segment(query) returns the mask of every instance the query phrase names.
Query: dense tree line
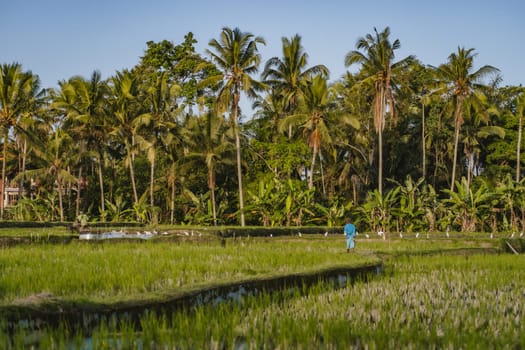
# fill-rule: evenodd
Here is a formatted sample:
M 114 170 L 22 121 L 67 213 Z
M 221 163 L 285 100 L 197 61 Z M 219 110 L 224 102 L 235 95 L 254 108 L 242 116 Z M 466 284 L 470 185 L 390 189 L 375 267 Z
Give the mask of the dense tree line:
M 389 27 L 363 36 L 342 60 L 355 70 L 330 83 L 328 68 L 321 64 L 311 65 L 299 35 L 282 39 L 282 56 L 262 61 L 258 48 L 266 43 L 263 38 L 241 30 L 224 28 L 217 39 L 211 39 L 205 56 L 195 52 L 196 40 L 190 32 L 178 46 L 168 41 L 150 42 L 137 65 L 104 80 L 96 70 L 90 77 L 75 76 L 59 82 L 58 88 L 42 89 L 37 75 L 15 63 L 0 65 L 0 125 L 2 129 L 2 184 L 20 189 L 20 198 L 14 206 L 0 205 L 0 219 L 70 221 L 85 213 L 91 220 L 220 225 L 340 225 L 344 216 L 352 215 L 363 230 L 407 231 L 424 230 L 525 230 L 525 189 L 521 152 L 525 94 L 522 86 L 502 86 L 498 69 L 488 65 L 475 69 L 475 49 L 459 47 L 438 68 L 423 64 L 414 56 L 396 58 L 401 41 L 392 39 Z M 248 111 L 240 107 L 249 99 L 254 107 Z

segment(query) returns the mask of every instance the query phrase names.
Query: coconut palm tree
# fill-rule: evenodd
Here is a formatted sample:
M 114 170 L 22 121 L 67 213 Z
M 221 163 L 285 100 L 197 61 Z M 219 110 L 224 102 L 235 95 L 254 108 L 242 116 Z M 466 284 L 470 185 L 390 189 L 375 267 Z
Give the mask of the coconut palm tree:
M 42 165 L 36 169 L 27 170 L 20 175 L 29 178 L 36 178 L 49 176 L 57 191 L 59 202 L 59 212 L 60 220 L 64 222 L 64 211 L 63 200 L 64 186 L 66 181 L 74 181 L 78 179 L 68 171 L 71 154 L 73 139 L 62 129 L 58 129 L 50 135 L 48 140 L 39 147 L 34 148 L 38 164 Z
M 207 180 L 211 203 L 213 220 L 214 225 L 217 225 L 217 216 L 215 190 L 216 188 L 216 169 L 219 162 L 228 162 L 231 158 L 227 156 L 229 151 L 233 151 L 233 146 L 226 137 L 224 120 L 210 111 L 202 117 L 192 117 L 188 122 L 187 128 L 184 130 L 189 151 L 186 157 L 188 160 L 187 165 L 194 167 L 197 163 L 206 166 L 208 173 Z
M 437 67 L 436 71 L 438 79 L 444 86 L 441 92 L 449 94 L 452 98 L 455 106 L 454 111 L 454 144 L 453 159 L 450 191 L 453 192 L 456 179 L 457 158 L 459 141 L 460 130 L 464 122 L 463 116 L 464 110 L 464 104 L 467 99 L 473 99 L 472 103 L 476 103 L 477 96 L 474 92 L 483 88 L 482 79 L 499 71 L 498 69 L 489 65 L 483 66 L 474 72 L 474 59 L 476 55 L 473 48 L 467 49 L 459 47 L 457 53 L 452 53 L 448 58 L 448 62 Z
M 67 81 L 59 82 L 59 90 L 52 93 L 52 108 L 60 111 L 65 115 L 64 126 L 69 134 L 79 142 L 80 146 L 80 152 L 85 155 L 89 159 L 94 159 L 98 177 L 100 196 L 100 202 L 102 214 L 105 212 L 105 195 L 103 177 L 103 167 L 105 155 L 105 147 L 108 129 L 108 124 L 106 108 L 106 102 L 108 95 L 108 90 L 106 82 L 101 79 L 101 75 L 99 71 L 94 71 L 89 80 L 79 76 L 72 77 Z M 82 177 L 82 171 L 83 167 L 79 166 L 78 172 L 79 182 Z M 77 197 L 77 213 L 79 202 L 81 198 Z
M 383 133 L 387 112 L 392 116 L 395 116 L 394 91 L 395 85 L 394 80 L 396 75 L 400 70 L 405 68 L 414 58 L 413 56 L 408 56 L 401 60 L 394 62 L 395 56 L 395 50 L 400 49 L 400 41 L 397 39 L 392 42 L 390 40 L 390 30 L 387 26 L 382 32 L 378 32 L 374 27 L 374 34 L 368 34 L 364 37 L 359 38 L 356 45 L 357 50 L 351 51 L 345 56 L 345 65 L 350 66 L 354 64 L 361 64 L 361 71 L 360 73 L 362 82 L 369 84 L 374 87 L 373 113 L 375 130 L 378 136 L 378 191 L 382 195 L 383 169 Z
M 169 77 L 167 72 L 161 72 L 153 78 L 153 80 L 146 90 L 147 95 L 145 105 L 147 112 L 139 116 L 134 122 L 134 128 L 139 130 L 138 136 L 138 141 L 146 146 L 149 162 L 150 160 L 150 207 L 153 208 L 155 202 L 154 197 L 155 164 L 156 160 L 158 144 L 163 140 L 173 135 L 170 131 L 177 126 L 174 116 L 174 110 L 175 100 L 180 90 L 178 85 L 169 83 Z
M 6 186 L 6 173 L 7 151 L 9 140 L 9 134 L 12 127 L 17 127 L 19 118 L 25 113 L 29 111 L 31 100 L 41 93 L 36 91 L 38 91 L 39 81 L 38 77 L 30 72 L 24 72 L 21 65 L 17 62 L 12 64 L 4 64 L 0 65 L 0 127 L 2 130 L 3 135 L 2 180 L 0 200 L 0 220 L 3 219 L 4 209 L 4 189 Z
M 304 129 L 304 133 L 308 139 L 308 144 L 312 149 L 312 156 L 310 166 L 308 186 L 309 190 L 313 188 L 313 180 L 316 158 L 320 155 L 320 151 L 322 143 L 331 143 L 331 138 L 327 125 L 330 118 L 336 118 L 335 113 L 331 107 L 329 96 L 329 91 L 326 79 L 321 74 L 307 80 L 303 93 L 304 97 L 303 104 L 297 113 L 289 116 L 284 119 L 281 124 L 281 131 L 287 129 L 289 125 L 299 125 Z M 345 123 L 359 129 L 359 122 L 354 118 L 348 115 L 339 116 Z
M 263 71 L 262 76 L 266 83 L 273 88 L 272 93 L 277 94 L 283 99 L 283 112 L 288 115 L 294 114 L 297 107 L 302 99 L 303 91 L 303 84 L 306 79 L 319 74 L 328 79 L 329 71 L 325 65 L 318 65 L 307 68 L 308 62 L 308 57 L 301 43 L 301 38 L 298 34 L 290 39 L 282 37 L 282 58 L 274 57 L 268 60 Z M 289 135 L 291 138 L 291 130 L 289 130 Z
M 234 125 L 237 154 L 237 173 L 239 192 L 239 206 L 241 226 L 245 226 L 242 179 L 241 156 L 239 129 L 239 104 L 242 92 L 253 98 L 257 97 L 257 92 L 265 89 L 266 85 L 254 80 L 250 75 L 257 73 L 261 58 L 256 45 L 265 43 L 264 39 L 247 32 L 242 32 L 239 28 L 231 29 L 227 27 L 222 29 L 220 40 L 212 39 L 209 44 L 215 52 L 206 50 L 221 72 L 221 74 L 209 79 L 222 83 L 217 99 L 217 110 L 219 115 L 226 110 L 230 110 L 230 118 Z
M 138 100 L 140 91 L 138 81 L 134 75 L 129 71 L 118 72 L 110 80 L 110 103 L 113 117 L 111 121 L 111 125 L 112 129 L 111 134 L 124 144 L 126 155 L 126 162 L 129 168 L 134 204 L 135 205 L 139 200 L 135 178 L 134 163 L 137 145 L 137 131 L 135 127 L 137 123 L 137 118 L 142 114 L 140 104 Z
M 491 124 L 491 112 L 497 114 L 497 110 L 489 107 L 486 97 L 478 92 L 474 93 L 478 95 L 475 100 L 471 99 L 465 102 L 464 115 L 464 135 L 462 139 L 466 161 L 467 173 L 467 186 L 471 184 L 473 175 L 479 172 L 479 156 L 482 149 L 482 139 L 486 139 L 491 136 L 495 136 L 503 139 L 505 136 L 505 129 L 499 126 Z M 481 102 L 483 104 L 470 104 L 471 101 Z

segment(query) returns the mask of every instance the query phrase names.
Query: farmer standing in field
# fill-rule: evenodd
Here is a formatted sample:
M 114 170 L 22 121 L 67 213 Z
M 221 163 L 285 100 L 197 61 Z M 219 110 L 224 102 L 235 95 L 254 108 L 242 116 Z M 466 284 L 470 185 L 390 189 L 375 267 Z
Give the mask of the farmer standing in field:
M 355 246 L 354 237 L 355 236 L 357 232 L 355 226 L 351 222 L 350 218 L 346 218 L 346 223 L 344 227 L 344 233 L 346 237 L 347 254 L 348 253 L 349 253 L 351 248 L 352 250 Z

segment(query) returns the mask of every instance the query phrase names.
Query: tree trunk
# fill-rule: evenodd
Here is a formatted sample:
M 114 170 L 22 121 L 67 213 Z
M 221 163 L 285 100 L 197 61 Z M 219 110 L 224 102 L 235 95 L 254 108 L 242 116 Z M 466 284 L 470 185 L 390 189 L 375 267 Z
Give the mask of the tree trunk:
M 63 198 L 62 192 L 63 188 L 63 185 L 61 177 L 60 178 L 60 174 L 57 179 L 58 185 L 58 189 L 59 205 L 60 217 L 60 221 L 62 222 L 64 221 Z
M 102 215 L 105 211 L 105 199 L 103 178 L 102 163 L 102 155 L 100 151 L 99 153 L 98 170 L 99 183 L 100 195 L 101 207 Z
M 244 207 L 243 200 L 242 171 L 240 141 L 239 129 L 238 114 L 238 106 L 240 97 L 239 92 L 236 91 L 234 94 L 233 109 L 233 116 L 235 132 L 237 167 L 238 186 L 239 194 L 239 205 L 241 226 L 244 227 L 245 225 Z
M 81 184 L 80 182 L 82 178 L 82 166 L 80 166 L 79 169 L 77 185 L 77 196 L 75 206 L 75 218 L 76 218 L 80 215 L 80 211 L 81 191 Z
M 175 197 L 175 174 L 174 165 L 172 165 L 172 170 L 171 168 L 172 174 L 172 176 L 170 176 L 171 188 L 170 208 L 170 223 L 173 224 L 174 224 L 174 217 Z
M 426 182 L 426 152 L 425 131 L 425 106 L 423 102 L 422 105 L 422 136 L 421 134 L 422 140 L 422 175 Z
M 523 108 L 525 108 L 525 106 L 523 106 L 521 111 L 519 111 L 519 121 L 518 132 L 517 149 L 516 153 L 517 157 L 516 170 L 516 182 L 520 181 L 520 162 L 522 133 L 523 113 Z M 521 99 L 525 100 L 525 95 Z
M 153 208 L 154 206 L 154 181 L 155 161 L 155 154 L 154 152 L 153 158 L 150 165 L 150 207 Z
M 214 188 L 215 188 L 214 171 L 213 164 L 211 164 L 209 169 L 208 178 L 208 185 L 209 187 L 212 204 L 212 210 L 213 220 L 214 226 L 217 226 L 216 209 L 215 195 Z
M 457 159 L 459 139 L 459 134 L 462 123 L 462 117 L 461 113 L 462 109 L 463 99 L 460 95 L 458 98 L 455 113 L 455 124 L 454 143 L 453 166 L 452 170 L 451 183 L 451 187 L 450 191 L 452 192 L 454 191 L 456 172 Z
M 318 145 L 314 144 L 312 158 L 310 169 L 308 187 L 308 189 L 312 189 L 313 187 L 313 175 L 314 171 L 315 161 L 317 154 L 317 146 Z
M 0 220 L 3 220 L 4 210 L 4 205 L 6 182 L 6 158 L 7 154 L 8 134 L 8 129 L 7 127 L 4 133 L 3 151 L 2 168 L 2 184 L 0 203 Z

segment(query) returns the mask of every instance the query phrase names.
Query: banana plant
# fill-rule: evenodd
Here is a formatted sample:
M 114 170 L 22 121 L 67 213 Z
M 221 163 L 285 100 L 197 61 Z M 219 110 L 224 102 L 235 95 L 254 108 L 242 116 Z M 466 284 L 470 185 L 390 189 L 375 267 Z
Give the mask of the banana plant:
M 399 188 L 395 188 L 382 195 L 378 189 L 368 192 L 367 199 L 360 209 L 361 212 L 368 222 L 362 223 L 363 219 L 356 221 L 360 222 L 363 227 L 368 226 L 373 231 L 378 231 L 389 232 L 391 226 L 391 222 L 396 209 L 395 204 L 397 203 L 400 189 Z
M 493 194 L 489 189 L 485 181 L 480 181 L 480 185 L 475 191 L 470 187 L 466 178 L 462 177 L 461 182 L 456 181 L 456 187 L 457 191 L 452 191 L 448 189 L 442 191 L 450 196 L 443 203 L 448 204 L 448 208 L 454 213 L 453 224 L 459 225 L 462 232 L 472 232 L 478 229 L 483 229 L 483 223 L 489 220 L 489 211 Z

